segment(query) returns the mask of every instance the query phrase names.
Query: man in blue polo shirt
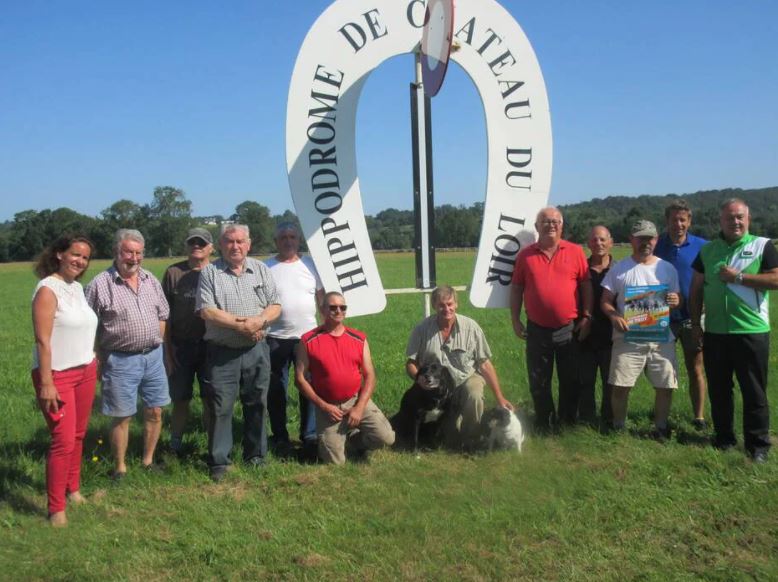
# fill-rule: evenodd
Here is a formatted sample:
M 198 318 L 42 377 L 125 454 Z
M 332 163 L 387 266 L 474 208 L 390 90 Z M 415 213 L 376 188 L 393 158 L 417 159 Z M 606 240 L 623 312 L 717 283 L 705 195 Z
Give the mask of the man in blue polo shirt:
M 691 326 L 690 314 L 688 309 L 690 290 L 693 273 L 692 265 L 702 247 L 707 241 L 688 232 L 692 222 L 692 212 L 686 200 L 677 199 L 665 208 L 666 231 L 659 239 L 654 252 L 656 256 L 672 264 L 678 272 L 680 287 L 683 300 L 680 308 L 671 311 L 671 328 L 674 335 L 681 344 L 683 350 L 685 364 L 689 380 L 689 391 L 694 417 L 693 424 L 699 431 L 707 427 L 704 417 L 706 390 L 706 382 L 704 374 L 702 346 L 699 339 L 695 341 Z

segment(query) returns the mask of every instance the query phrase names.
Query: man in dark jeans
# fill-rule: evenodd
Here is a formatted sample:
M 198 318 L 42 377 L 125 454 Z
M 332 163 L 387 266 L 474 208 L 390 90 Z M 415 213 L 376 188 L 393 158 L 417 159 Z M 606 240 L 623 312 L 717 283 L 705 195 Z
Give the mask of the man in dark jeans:
M 613 263 L 613 259 L 610 253 L 614 242 L 609 231 L 605 226 L 596 226 L 591 229 L 588 244 L 591 254 L 588 260 L 589 272 L 594 298 L 594 307 L 590 334 L 580 342 L 579 363 L 579 372 L 580 376 L 579 419 L 593 426 L 596 426 L 596 383 L 598 370 L 601 378 L 602 388 L 602 398 L 600 410 L 600 421 L 602 429 L 607 429 L 612 423 L 611 391 L 608 382 L 608 376 L 610 367 L 612 343 L 612 324 L 598 307 L 602 296 L 601 283 Z
M 576 421 L 579 394 L 578 361 L 578 340 L 583 340 L 589 334 L 592 316 L 593 296 L 586 259 L 581 246 L 562 240 L 563 217 L 555 207 L 541 209 L 534 225 L 539 235 L 538 241 L 522 250 L 517 258 L 512 281 L 511 298 L 511 312 L 514 331 L 518 337 L 527 340 L 526 354 L 530 389 L 535 409 L 535 428 L 541 432 L 549 431 L 558 420 L 569 425 Z M 559 384 L 559 410 L 555 411 L 551 387 L 555 359 Z M 526 310 L 528 322 L 526 328 L 521 321 L 522 306 Z M 579 295 L 582 304 L 579 310 Z
M 271 373 L 268 397 L 268 410 L 270 421 L 272 448 L 278 456 L 285 457 L 292 451 L 287 426 L 287 411 L 289 370 L 296 357 L 296 349 L 302 335 L 317 326 L 316 314 L 324 295 L 323 287 L 312 259 L 308 256 L 301 257 L 299 253 L 300 239 L 298 228 L 292 223 L 286 222 L 278 225 L 275 232 L 277 255 L 265 261 L 275 281 L 282 307 L 281 315 L 270 328 L 267 339 L 270 351 Z M 300 438 L 302 445 L 302 455 L 305 460 L 315 460 L 317 452 L 316 409 L 303 394 L 299 394 Z
M 204 320 L 195 314 L 195 305 L 200 274 L 203 268 L 209 264 L 213 249 L 211 232 L 202 228 L 194 228 L 189 230 L 186 240 L 187 260 L 171 265 L 163 275 L 162 288 L 170 306 L 170 317 L 165 336 L 165 354 L 172 405 L 170 449 L 179 456 L 182 451 L 182 441 L 188 418 L 195 377 L 199 380 L 201 397 L 206 377 L 206 345 L 203 339 L 205 328 Z M 210 407 L 203 405 L 203 426 L 210 435 L 212 422 L 210 415 Z

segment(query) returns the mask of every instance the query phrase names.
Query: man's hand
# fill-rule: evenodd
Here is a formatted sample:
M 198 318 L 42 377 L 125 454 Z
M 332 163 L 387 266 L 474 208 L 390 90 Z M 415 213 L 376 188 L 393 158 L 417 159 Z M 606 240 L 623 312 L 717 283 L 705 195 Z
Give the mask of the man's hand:
M 727 265 L 722 265 L 719 270 L 719 279 L 724 282 L 729 283 L 734 283 L 739 271 Z
M 618 331 L 625 332 L 629 331 L 629 327 L 627 321 L 622 317 L 616 314 L 611 316 L 610 319 L 614 328 Z
M 251 317 L 246 317 L 244 320 L 243 325 L 249 332 L 253 334 L 260 330 L 264 329 L 266 323 L 265 319 L 260 316 L 253 316 Z
M 344 413 L 341 409 L 336 406 L 326 403 L 320 409 L 334 422 L 338 422 L 342 420 Z
M 576 334 L 579 341 L 582 341 L 586 339 L 590 333 L 591 329 L 591 317 L 584 317 L 579 319 L 574 328 L 574 333 Z
M 669 292 L 666 296 L 666 301 L 668 306 L 672 309 L 679 307 L 680 303 L 680 294 L 673 292 Z
M 347 423 L 350 428 L 357 428 L 362 420 L 364 412 L 364 406 L 355 405 L 345 413 L 347 419 Z
M 515 409 L 513 405 L 507 400 L 502 396 L 498 396 L 497 399 L 498 406 L 500 406 L 509 410 L 513 412 Z
M 513 327 L 515 335 L 521 339 L 527 339 L 527 334 L 524 324 L 519 320 L 513 321 Z

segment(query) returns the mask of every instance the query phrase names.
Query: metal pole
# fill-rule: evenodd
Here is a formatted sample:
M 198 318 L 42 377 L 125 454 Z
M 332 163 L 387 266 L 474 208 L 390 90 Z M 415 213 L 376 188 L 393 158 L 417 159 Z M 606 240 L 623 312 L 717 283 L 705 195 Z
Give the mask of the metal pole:
M 412 142 L 414 173 L 414 206 L 415 222 L 416 284 L 417 288 L 427 290 L 434 288 L 436 284 L 434 245 L 432 241 L 434 234 L 434 207 L 432 177 L 431 114 L 430 99 L 424 92 L 422 78 L 421 51 L 419 46 L 415 52 L 415 82 L 411 84 Z M 425 317 L 431 314 L 429 293 L 425 293 Z

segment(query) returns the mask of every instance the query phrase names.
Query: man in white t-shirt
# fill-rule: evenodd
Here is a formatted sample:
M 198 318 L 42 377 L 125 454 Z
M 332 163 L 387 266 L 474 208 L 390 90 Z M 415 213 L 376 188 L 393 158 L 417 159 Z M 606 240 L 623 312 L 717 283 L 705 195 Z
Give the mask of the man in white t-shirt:
M 680 289 L 677 271 L 672 264 L 653 255 L 658 237 L 656 226 L 651 221 L 639 220 L 632 226 L 630 239 L 633 253 L 612 267 L 602 282 L 603 292 L 600 307 L 614 327 L 609 383 L 612 387 L 613 424 L 615 429 L 622 429 L 625 424 L 629 392 L 643 371 L 655 389 L 654 431 L 651 436 L 663 442 L 670 436 L 668 421 L 673 390 L 677 388 L 675 345 L 669 322 L 669 311 L 680 306 Z
M 282 309 L 281 317 L 273 323 L 268 335 L 271 363 L 271 377 L 267 404 L 272 434 L 271 442 L 275 452 L 281 456 L 286 456 L 292 451 L 287 428 L 287 411 L 289 370 L 295 359 L 296 348 L 302 335 L 317 326 L 316 313 L 324 295 L 323 286 L 310 256 L 301 257 L 299 253 L 300 237 L 298 229 L 293 223 L 285 222 L 277 226 L 274 238 L 278 254 L 266 261 L 276 283 Z M 300 422 L 300 439 L 303 444 L 303 457 L 309 459 L 316 459 L 317 441 L 315 419 L 315 407 L 300 393 L 299 398 Z

